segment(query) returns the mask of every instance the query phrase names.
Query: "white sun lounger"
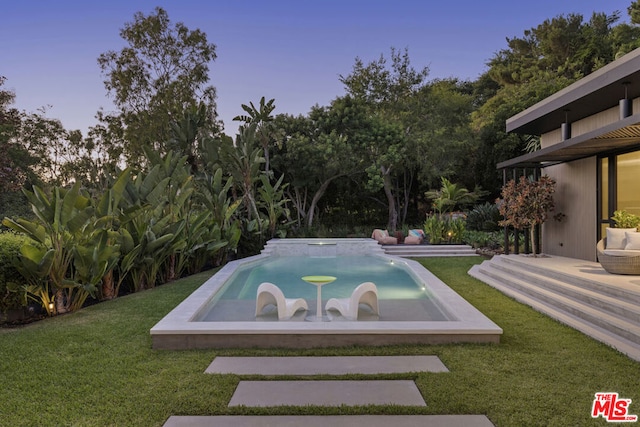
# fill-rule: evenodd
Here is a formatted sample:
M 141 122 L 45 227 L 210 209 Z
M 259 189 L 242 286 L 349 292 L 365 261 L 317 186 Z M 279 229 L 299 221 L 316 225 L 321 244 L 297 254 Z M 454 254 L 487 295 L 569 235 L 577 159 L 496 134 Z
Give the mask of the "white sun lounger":
M 364 282 L 355 288 L 350 298 L 340 298 L 342 299 L 332 298 L 326 303 L 325 310 L 334 309 L 340 312 L 342 316 L 349 320 L 357 320 L 359 307 L 360 304 L 364 304 L 370 307 L 374 314 L 379 315 L 378 298 L 377 289 L 374 283 L 370 282 Z
M 260 315 L 265 307 L 269 305 L 273 305 L 277 306 L 278 320 L 288 320 L 300 309 L 308 310 L 308 306 L 306 302 L 303 298 L 286 298 L 279 287 L 269 282 L 264 282 L 258 286 L 256 301 L 256 316 Z

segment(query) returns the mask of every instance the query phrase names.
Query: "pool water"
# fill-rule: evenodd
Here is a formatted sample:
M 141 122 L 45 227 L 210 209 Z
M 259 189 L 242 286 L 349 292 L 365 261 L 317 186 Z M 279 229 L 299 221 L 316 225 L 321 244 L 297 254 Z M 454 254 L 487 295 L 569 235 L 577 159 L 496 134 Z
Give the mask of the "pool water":
M 279 256 L 269 257 L 238 268 L 194 320 L 199 321 L 237 321 L 278 320 L 261 316 L 256 320 L 255 313 L 255 303 L 258 286 L 264 282 L 270 282 L 279 287 L 287 298 L 304 298 L 309 305 L 310 313 L 314 313 L 317 299 L 317 287 L 302 280 L 303 276 L 312 275 L 335 276 L 335 281 L 322 287 L 323 306 L 329 298 L 348 298 L 356 287 L 363 282 L 374 282 L 377 288 L 380 307 L 380 318 L 386 320 L 448 320 L 446 314 L 430 297 L 430 289 L 402 264 L 384 257 L 365 255 L 329 257 Z M 296 317 L 304 319 L 305 312 L 299 312 Z
M 302 280 L 301 277 L 311 275 L 336 276 L 336 281 L 322 287 L 323 298 L 342 298 L 349 297 L 355 288 L 361 283 L 370 281 L 376 283 L 379 299 L 420 298 L 426 298 L 426 293 L 405 268 L 386 259 L 373 256 L 346 256 L 344 257 L 275 257 L 255 265 L 242 268 L 231 277 L 220 297 L 224 299 L 255 299 L 258 286 L 264 282 L 271 282 L 278 286 L 288 298 L 300 298 L 311 299 L 316 297 L 316 287 Z

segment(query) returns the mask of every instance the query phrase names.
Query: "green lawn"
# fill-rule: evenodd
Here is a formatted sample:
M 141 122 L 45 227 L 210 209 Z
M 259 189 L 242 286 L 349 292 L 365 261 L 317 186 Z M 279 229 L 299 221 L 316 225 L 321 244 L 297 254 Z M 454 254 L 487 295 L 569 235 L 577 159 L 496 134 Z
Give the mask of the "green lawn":
M 0 329 L 0 426 L 160 426 L 171 415 L 268 414 L 486 414 L 496 426 L 566 426 L 607 425 L 602 418 L 593 421 L 590 416 L 594 393 L 601 391 L 618 392 L 622 398 L 631 398 L 630 414 L 640 414 L 640 365 L 615 351 L 508 298 L 465 274 L 481 258 L 433 258 L 421 262 L 470 302 L 503 328 L 504 334 L 500 345 L 405 346 L 311 350 L 238 350 L 158 351 L 151 349 L 150 328 L 176 305 L 210 276 L 212 272 L 199 274 L 155 289 L 86 308 L 77 313 L 50 319 L 18 329 Z M 274 409 L 226 408 L 240 377 L 232 375 L 206 375 L 202 373 L 216 355 L 403 355 L 434 354 L 440 357 L 451 373 L 405 375 L 385 375 L 380 378 L 414 379 L 427 402 L 427 408 L 377 407 L 335 408 L 278 408 Z

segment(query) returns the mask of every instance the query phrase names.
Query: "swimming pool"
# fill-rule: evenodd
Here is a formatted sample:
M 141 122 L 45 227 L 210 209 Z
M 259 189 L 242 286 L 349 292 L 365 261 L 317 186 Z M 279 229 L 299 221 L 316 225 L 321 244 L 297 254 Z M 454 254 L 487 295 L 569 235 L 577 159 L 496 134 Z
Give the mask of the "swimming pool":
M 303 348 L 354 345 L 378 345 L 424 343 L 479 342 L 498 343 L 502 333 L 501 329 L 416 261 L 387 255 L 374 239 L 275 239 L 268 242 L 260 255 L 228 263 L 153 327 L 150 331 L 154 348 L 167 349 L 245 347 L 284 347 Z M 233 277 L 252 274 L 248 268 L 281 262 L 292 267 L 314 258 L 342 264 L 340 271 L 332 275 L 345 278 L 362 266 L 354 266 L 354 256 L 379 261 L 400 268 L 415 281 L 407 290 L 419 298 L 404 298 L 403 291 L 384 291 L 380 297 L 380 318 L 360 321 L 305 322 L 303 313 L 288 322 L 255 317 L 255 291 L 246 282 L 240 286 L 239 294 L 244 294 L 246 298 L 226 298 L 223 293 Z M 338 287 L 330 292 L 333 283 L 323 287 L 323 306 L 331 296 L 338 296 Z M 280 277 L 277 286 L 284 286 L 286 297 L 296 297 Z M 314 313 L 315 296 L 308 296 L 310 311 Z M 315 286 L 303 283 L 298 290 L 308 287 L 311 293 L 315 292 Z M 327 274 L 306 270 L 304 274 Z M 299 278 L 301 270 L 291 274 Z M 364 268 L 371 274 L 373 266 Z M 258 277 L 254 282 L 265 281 Z
M 264 258 L 252 263 L 239 267 L 210 301 L 194 318 L 194 321 L 255 321 L 255 301 L 258 286 L 263 282 L 271 282 L 279 287 L 287 298 L 304 298 L 309 306 L 309 312 L 300 311 L 290 320 L 301 320 L 309 315 L 316 314 L 316 287 L 305 282 L 302 277 L 309 274 L 333 276 L 338 279 L 322 288 L 322 299 L 324 303 L 331 298 L 348 298 L 356 287 L 361 283 L 370 281 L 376 284 L 380 308 L 380 316 L 368 316 L 364 311 L 360 320 L 404 321 L 409 320 L 420 321 L 442 321 L 449 320 L 445 310 L 431 297 L 431 290 L 410 271 L 403 262 L 395 262 L 385 257 L 370 255 L 350 255 L 346 256 L 276 256 Z M 261 315 L 258 320 L 267 321 L 278 321 L 274 309 L 271 314 Z M 341 320 L 337 314 L 331 313 L 334 320 Z

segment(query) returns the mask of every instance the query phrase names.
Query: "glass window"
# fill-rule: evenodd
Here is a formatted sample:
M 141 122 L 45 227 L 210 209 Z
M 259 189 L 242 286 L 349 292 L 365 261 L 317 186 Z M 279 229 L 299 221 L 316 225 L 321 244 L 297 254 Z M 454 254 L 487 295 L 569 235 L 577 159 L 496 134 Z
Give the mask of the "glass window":
M 620 210 L 623 209 L 633 214 L 640 215 L 640 152 L 633 152 L 617 156 L 616 166 L 617 178 L 617 204 L 616 209 Z M 603 180 L 603 190 L 606 188 Z M 604 203 L 604 193 L 603 195 L 603 205 Z
M 601 182 L 600 193 L 600 200 L 599 225 L 600 237 L 605 237 L 605 228 L 614 223 L 610 219 L 615 210 L 625 210 L 636 215 L 640 215 L 640 151 L 636 151 L 619 155 L 614 155 L 606 157 L 600 159 L 600 178 Z

